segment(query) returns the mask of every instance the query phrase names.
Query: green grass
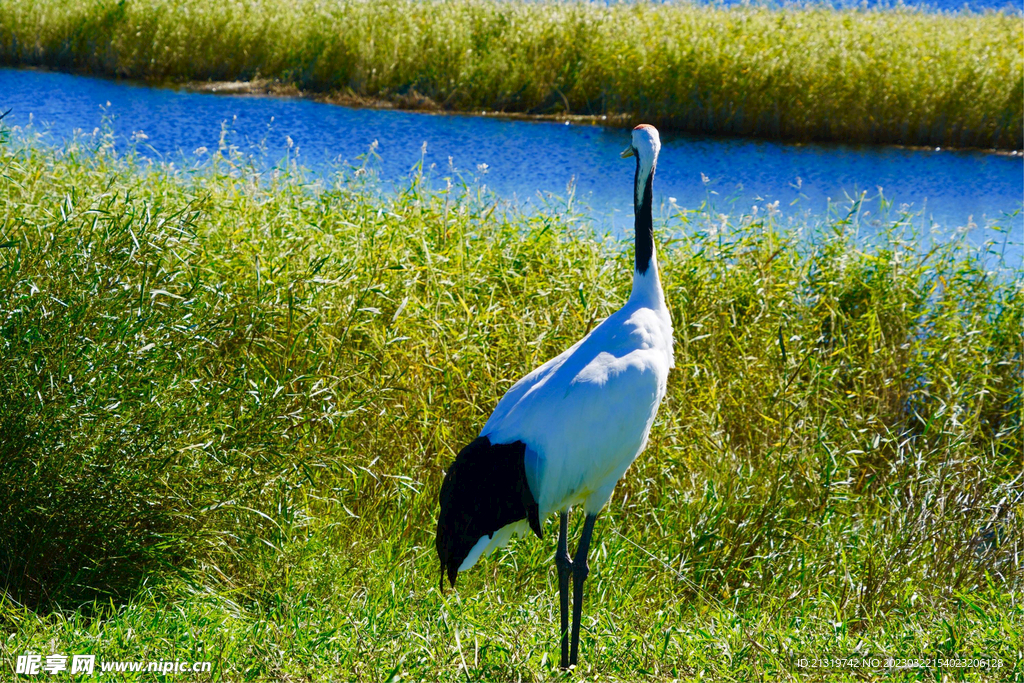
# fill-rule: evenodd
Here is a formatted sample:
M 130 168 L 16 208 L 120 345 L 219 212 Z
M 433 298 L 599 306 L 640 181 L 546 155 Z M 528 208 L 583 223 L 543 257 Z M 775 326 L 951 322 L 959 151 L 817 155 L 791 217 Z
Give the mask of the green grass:
M 543 113 L 614 114 L 686 131 L 785 138 L 1016 149 L 1024 148 L 1024 24 L 1018 14 L 930 14 L 910 9 L 837 11 L 816 7 L 776 10 L 752 7 L 721 8 L 680 4 L 491 1 L 485 0 L 351 2 L 343 0 L 251 0 L 243 3 L 202 0 L 6 0 L 0 16 L 0 63 L 41 66 L 157 81 L 272 79 L 309 91 L 380 98 L 411 106 L 432 104 L 448 109 Z
M 379 196 L 360 169 L 346 169 L 327 186 L 288 171 L 260 174 L 229 156 L 200 171 L 150 166 L 99 136 L 56 149 L 0 144 L 0 586 L 0 678 L 10 678 L 18 654 L 95 654 L 105 660 L 210 660 L 217 680 L 540 680 L 558 677 L 554 521 L 547 520 L 545 541 L 521 538 L 462 577 L 458 591 L 440 594 L 433 534 L 442 471 L 516 378 L 568 345 L 624 301 L 630 285 L 630 245 L 599 238 L 570 210 L 525 216 L 461 184 L 437 192 L 416 178 L 394 196 Z M 1022 416 L 1021 391 L 1024 275 L 958 239 L 925 250 L 902 238 L 907 219 L 897 216 L 870 249 L 853 240 L 857 214 L 788 228 L 770 216 L 713 231 L 714 213 L 671 216 L 675 231 L 687 220 L 690 237 L 663 239 L 659 253 L 676 333 L 676 368 L 647 449 L 622 482 L 596 529 L 577 679 L 805 679 L 797 660 L 825 656 L 976 656 L 1002 659 L 998 675 L 960 669 L 903 670 L 899 680 L 1024 679 Z

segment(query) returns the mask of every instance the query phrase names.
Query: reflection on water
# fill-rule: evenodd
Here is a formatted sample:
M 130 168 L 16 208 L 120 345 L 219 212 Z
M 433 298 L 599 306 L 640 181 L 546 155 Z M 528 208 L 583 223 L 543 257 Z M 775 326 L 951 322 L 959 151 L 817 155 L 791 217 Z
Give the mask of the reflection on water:
M 54 143 L 76 130 L 93 131 L 108 116 L 117 135 L 127 139 L 140 132 L 146 135 L 144 153 L 173 161 L 200 148 L 217 149 L 225 123 L 233 132 L 230 139 L 244 150 L 264 146 L 267 159 L 279 159 L 287 152 L 301 164 L 316 170 L 364 154 L 376 139 L 380 174 L 386 180 L 403 180 L 420 160 L 436 166 L 438 178 L 454 167 L 501 195 L 528 205 L 537 202 L 538 193 L 565 194 L 569 181 L 575 182 L 577 195 L 603 225 L 620 232 L 631 225 L 632 161 L 618 158 L 629 139 L 626 130 L 543 122 L 506 121 L 488 118 L 348 108 L 309 101 L 265 97 L 198 94 L 88 77 L 29 70 L 0 69 L 0 108 L 13 110 L 4 123 L 46 129 Z M 656 202 L 695 209 L 709 199 L 717 212 L 740 214 L 776 201 L 783 212 L 822 214 L 830 199 L 836 202 L 864 191 L 873 196 L 880 190 L 896 206 L 919 211 L 948 231 L 973 223 L 983 227 L 997 220 L 1016 233 L 1012 241 L 1020 243 L 1021 215 L 1008 219 L 1004 215 L 1019 210 L 1024 194 L 1024 158 L 976 151 L 927 150 L 829 144 L 800 145 L 742 139 L 697 137 L 664 133 L 656 186 Z M 861 211 L 878 213 L 878 201 L 866 203 Z

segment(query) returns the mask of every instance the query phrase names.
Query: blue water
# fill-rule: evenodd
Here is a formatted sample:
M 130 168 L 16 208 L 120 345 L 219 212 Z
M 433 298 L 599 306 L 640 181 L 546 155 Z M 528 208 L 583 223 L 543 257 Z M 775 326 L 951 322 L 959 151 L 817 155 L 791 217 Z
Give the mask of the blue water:
M 565 195 L 569 181 L 575 181 L 577 198 L 589 209 L 599 225 L 620 233 L 632 225 L 631 188 L 634 161 L 618 158 L 628 142 L 628 131 L 594 126 L 348 108 L 302 100 L 267 97 L 200 94 L 103 79 L 32 70 L 0 69 L 0 108 L 12 110 L 4 123 L 48 131 L 46 138 L 57 144 L 78 129 L 89 133 L 109 119 L 116 134 L 124 140 L 146 138 L 138 147 L 144 154 L 170 161 L 194 160 L 197 148 L 216 149 L 225 125 L 232 131 L 228 139 L 243 150 L 264 146 L 267 159 L 276 160 L 286 155 L 315 170 L 359 157 L 378 141 L 379 173 L 384 180 L 402 182 L 422 157 L 437 179 L 452 175 L 451 169 L 509 199 L 528 205 L 540 204 L 545 193 Z M 784 215 L 823 214 L 829 205 L 865 191 L 874 196 L 880 191 L 895 206 L 921 212 L 919 226 L 934 221 L 944 233 L 975 224 L 976 241 L 996 235 L 984 228 L 996 221 L 1009 228 L 1012 242 L 1022 242 L 1024 218 L 1005 216 L 1020 209 L 1024 195 L 1024 157 L 980 152 L 831 144 L 792 144 L 744 139 L 698 137 L 665 133 L 656 184 L 656 204 L 695 209 L 710 200 L 715 213 L 744 214 L 776 202 Z M 865 203 L 861 213 L 879 213 L 876 201 Z

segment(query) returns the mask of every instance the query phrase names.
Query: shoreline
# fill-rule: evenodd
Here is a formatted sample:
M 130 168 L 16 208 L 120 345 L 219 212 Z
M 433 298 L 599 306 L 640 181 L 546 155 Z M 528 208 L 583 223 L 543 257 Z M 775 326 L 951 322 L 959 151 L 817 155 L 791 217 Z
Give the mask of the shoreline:
M 495 118 L 513 121 L 536 122 L 550 122 L 624 129 L 642 122 L 642 118 L 627 114 L 578 115 L 574 114 L 535 114 L 486 110 L 459 110 L 445 108 L 430 98 L 415 92 L 400 96 L 394 100 L 361 96 L 337 92 L 329 93 L 302 90 L 296 86 L 267 79 L 248 81 L 198 81 L 155 83 L 113 77 L 117 80 L 126 80 L 156 87 L 167 87 L 200 94 L 245 96 L 266 96 L 287 99 L 301 99 L 358 109 L 388 110 L 412 113 Z M 768 137 L 687 131 L 662 124 L 660 128 L 667 132 L 714 138 L 736 138 L 768 141 L 791 145 L 846 145 L 926 151 L 936 149 L 967 152 L 980 152 L 1000 156 L 1016 157 L 1024 155 L 1024 149 L 1017 150 L 979 147 L 959 147 L 949 146 L 938 148 L 932 146 L 776 137 Z
M 393 100 L 337 92 L 329 93 L 302 90 L 295 86 L 266 79 L 249 81 L 189 81 L 182 83 L 154 84 L 160 87 L 168 87 L 194 93 L 220 95 L 270 96 L 286 99 L 301 99 L 358 109 L 390 110 L 403 112 L 442 115 L 459 115 L 523 121 L 550 122 L 623 128 L 633 126 L 634 116 L 626 114 L 581 115 L 573 114 L 537 114 L 484 110 L 461 110 L 446 108 L 432 99 L 414 92 L 400 96 Z
M 561 123 L 568 125 L 584 125 L 623 129 L 644 122 L 642 118 L 627 114 L 584 115 L 580 114 L 539 114 L 486 110 L 463 110 L 447 108 L 428 97 L 413 92 L 391 99 L 370 97 L 340 92 L 322 92 L 303 90 L 294 85 L 270 79 L 219 81 L 183 81 L 138 79 L 79 69 L 62 69 L 39 65 L 1 64 L 0 68 L 57 73 L 90 77 L 199 94 L 230 96 L 272 97 L 284 99 L 299 99 L 357 109 L 387 110 L 400 112 L 452 116 L 482 117 L 513 121 Z M 939 148 L 925 145 L 772 137 L 689 131 L 660 124 L 659 128 L 666 132 L 710 138 L 735 138 L 765 141 L 797 146 L 812 145 L 845 145 L 857 147 L 888 148 L 923 151 L 940 149 L 944 151 L 977 152 L 1006 157 L 1024 156 L 1024 149 L 1011 149 L 947 146 Z
M 341 93 L 322 93 L 302 90 L 296 86 L 265 79 L 250 81 L 188 81 L 184 83 L 152 83 L 115 77 L 116 80 L 127 80 L 157 87 L 166 87 L 202 94 L 246 96 L 265 96 L 289 99 L 302 99 L 359 109 L 389 110 L 412 113 L 495 118 L 512 121 L 565 123 L 575 125 L 587 125 L 621 129 L 631 127 L 643 120 L 630 114 L 578 115 L 574 114 L 537 114 L 484 110 L 465 110 L 447 109 L 430 98 L 414 92 L 392 100 Z M 980 152 L 1000 156 L 1015 157 L 1024 155 L 1024 149 L 1009 149 L 949 146 L 938 148 L 930 146 L 900 144 L 735 135 L 720 133 L 700 133 L 664 126 L 663 131 L 712 138 L 736 138 L 768 141 L 791 145 L 846 145 L 926 151 L 936 149 L 967 152 Z

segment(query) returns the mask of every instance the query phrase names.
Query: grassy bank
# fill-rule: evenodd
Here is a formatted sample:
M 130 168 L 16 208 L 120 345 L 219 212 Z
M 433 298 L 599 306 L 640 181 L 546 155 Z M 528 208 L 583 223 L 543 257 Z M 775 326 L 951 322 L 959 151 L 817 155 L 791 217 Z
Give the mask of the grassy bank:
M 623 301 L 629 289 L 629 246 L 594 238 L 572 214 L 521 216 L 464 187 L 432 192 L 416 180 L 392 199 L 376 197 L 352 169 L 332 187 L 309 186 L 290 173 L 256 178 L 227 158 L 196 175 L 119 157 L 102 137 L 57 151 L 0 145 L 0 528 L 0 670 L 9 678 L 18 654 L 97 654 L 100 659 L 209 661 L 224 680 L 546 679 L 557 676 L 557 613 L 551 519 L 544 540 L 521 539 L 462 578 L 458 592 L 439 593 L 433 530 L 442 469 L 479 428 L 501 393 L 522 373 L 559 351 Z M 768 218 L 714 234 L 696 219 L 692 237 L 661 244 L 666 291 L 677 332 L 676 367 L 649 446 L 618 491 L 596 530 L 584 625 L 581 676 L 623 680 L 707 677 L 727 681 L 800 674 L 801 656 L 989 657 L 1003 660 L 997 677 L 1023 677 L 1021 324 L 1024 272 L 992 273 L 962 241 L 922 251 L 893 233 L 867 252 L 852 243 L 850 220 L 786 231 Z M 899 672 L 902 680 L 984 679 L 979 670 L 926 668 Z
M 158 81 L 271 79 L 312 92 L 382 99 L 413 107 L 543 113 L 616 114 L 686 131 L 803 139 L 1016 149 L 1024 147 L 1024 28 L 1019 16 L 995 13 L 952 16 L 907 10 L 861 10 L 722 8 L 675 5 L 454 0 L 450 2 L 376 2 L 261 0 L 221 3 L 204 0 L 53 0 L 7 0 L 0 12 L 0 63 L 34 65 Z

